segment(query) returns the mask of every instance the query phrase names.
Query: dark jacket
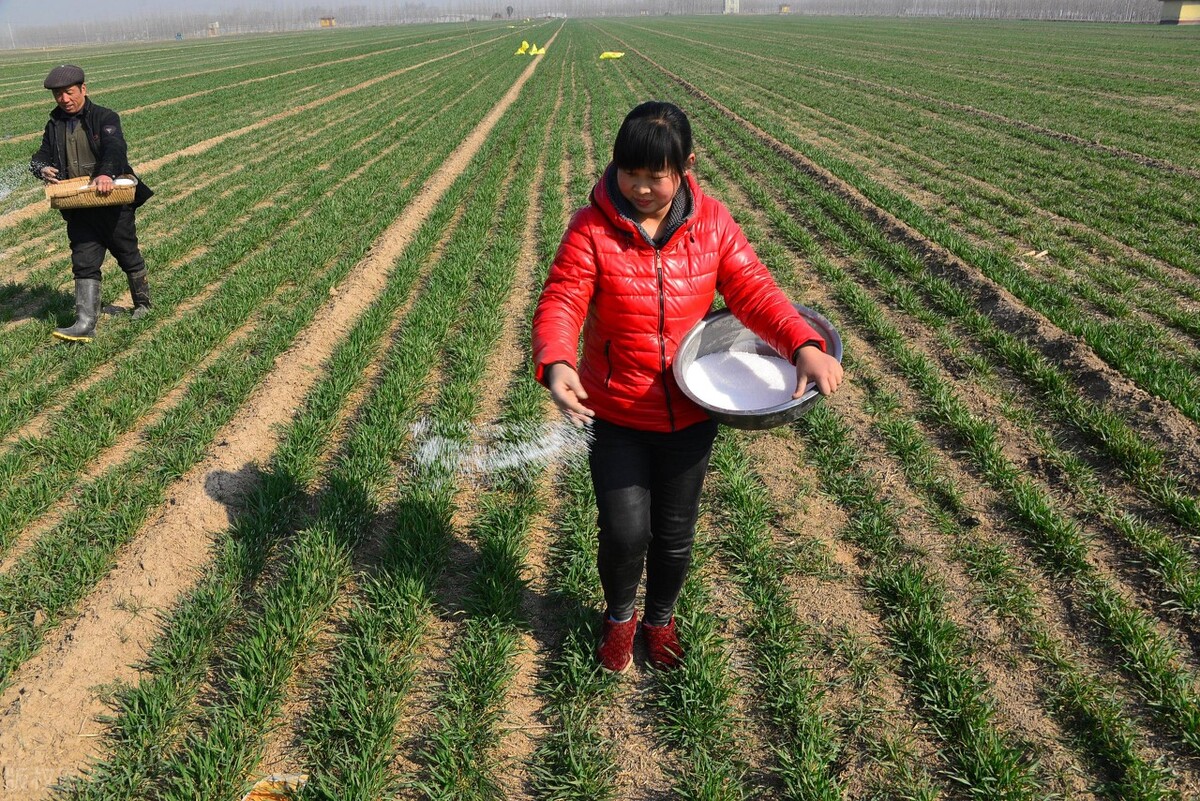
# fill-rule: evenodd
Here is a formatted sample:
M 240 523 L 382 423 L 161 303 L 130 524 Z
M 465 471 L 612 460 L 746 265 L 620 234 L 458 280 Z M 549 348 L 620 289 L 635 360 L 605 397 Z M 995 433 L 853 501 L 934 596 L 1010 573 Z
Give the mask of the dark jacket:
M 79 116 L 96 161 L 92 176 L 106 175 L 115 178 L 121 175 L 135 175 L 128 162 L 126 144 L 122 131 L 118 114 L 110 109 L 97 105 L 87 97 Z M 52 111 L 44 131 L 41 146 L 32 156 L 29 170 L 41 180 L 40 170 L 47 166 L 55 167 L 63 178 L 67 172 L 66 140 L 68 115 L 56 106 Z M 138 207 L 152 196 L 153 192 L 139 179 L 135 192 L 133 206 Z
M 562 240 L 543 289 L 532 323 L 533 360 L 538 381 L 544 381 L 546 366 L 560 361 L 574 366 L 581 332 L 584 354 L 578 370 L 588 405 L 601 420 L 641 430 L 672 432 L 709 418 L 706 412 L 683 395 L 670 369 L 681 340 L 710 309 L 716 292 L 720 291 L 730 311 L 780 353 L 791 355 L 805 343 L 814 342 L 824 349 L 824 341 L 794 309 L 723 204 L 704 195 L 689 172 L 686 178 L 692 199 L 691 212 L 661 244 L 647 242 L 634 221 L 620 212 L 603 177 L 592 191 L 591 204 L 576 212 Z

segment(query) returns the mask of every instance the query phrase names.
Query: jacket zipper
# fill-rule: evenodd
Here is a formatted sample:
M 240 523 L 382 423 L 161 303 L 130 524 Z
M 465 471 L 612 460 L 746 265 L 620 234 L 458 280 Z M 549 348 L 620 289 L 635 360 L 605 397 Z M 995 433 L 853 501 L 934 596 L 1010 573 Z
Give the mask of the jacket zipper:
M 658 285 L 658 309 L 659 313 L 658 332 L 660 355 L 660 379 L 663 385 L 667 412 L 671 431 L 675 430 L 673 410 L 671 402 L 669 383 L 667 379 L 665 349 L 665 303 L 664 280 L 660 249 L 654 248 L 654 260 Z
M 613 371 L 613 367 L 610 350 L 611 348 L 611 339 L 605 341 L 604 350 L 604 354 L 607 370 L 604 383 L 606 389 L 610 387 Z

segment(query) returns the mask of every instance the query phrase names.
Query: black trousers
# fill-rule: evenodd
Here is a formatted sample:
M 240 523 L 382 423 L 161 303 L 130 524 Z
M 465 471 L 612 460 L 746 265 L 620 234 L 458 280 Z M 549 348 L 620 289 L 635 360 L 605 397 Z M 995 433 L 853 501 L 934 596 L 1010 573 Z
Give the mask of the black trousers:
M 72 254 L 72 271 L 75 279 L 101 279 L 101 268 L 106 252 L 111 252 L 124 273 L 134 273 L 144 268 L 144 260 L 139 250 L 135 226 L 135 211 L 131 205 L 62 210 L 62 214 L 67 224 L 67 232 Z
M 644 569 L 646 580 L 644 620 L 653 625 L 665 625 L 669 620 L 690 566 L 700 495 L 718 424 L 708 421 L 671 433 L 639 431 L 597 420 L 594 424 L 594 440 L 590 453 L 590 467 L 599 512 L 598 568 L 609 615 L 622 621 L 634 613 L 636 591 Z

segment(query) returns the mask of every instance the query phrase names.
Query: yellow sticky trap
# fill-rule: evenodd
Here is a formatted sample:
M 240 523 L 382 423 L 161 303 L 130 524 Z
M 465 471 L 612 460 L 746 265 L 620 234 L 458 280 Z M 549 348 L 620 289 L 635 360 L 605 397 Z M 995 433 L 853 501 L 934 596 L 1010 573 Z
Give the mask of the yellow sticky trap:
M 265 777 L 257 782 L 251 790 L 243 797 L 241 801 L 292 801 L 298 797 L 298 793 L 308 781 L 308 774 L 279 774 Z
M 522 55 L 526 54 L 530 46 L 528 42 L 523 40 L 515 55 Z
M 600 54 L 599 59 L 618 59 L 623 57 L 625 53 L 623 52 L 609 51 L 605 51 Z

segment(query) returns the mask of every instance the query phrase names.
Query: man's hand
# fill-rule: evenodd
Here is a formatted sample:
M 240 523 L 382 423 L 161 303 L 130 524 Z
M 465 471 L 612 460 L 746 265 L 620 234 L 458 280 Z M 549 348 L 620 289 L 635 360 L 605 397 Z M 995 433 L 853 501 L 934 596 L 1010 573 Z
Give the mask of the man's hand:
M 40 177 L 45 181 L 49 183 L 59 183 L 57 167 L 49 166 L 41 167 L 40 173 Z
M 594 411 L 580 403 L 588 397 L 580 382 L 579 375 L 575 369 L 564 363 L 555 363 L 548 368 L 546 384 L 556 405 L 577 427 L 582 427 L 594 417 Z
M 824 395 L 829 395 L 836 391 L 843 378 L 843 368 L 838 360 L 813 345 L 800 348 L 796 361 L 797 387 L 792 397 L 797 399 L 805 392 L 809 381 L 815 382 L 819 392 Z
M 105 196 L 111 193 L 114 188 L 114 181 L 109 175 L 99 175 L 90 182 L 100 196 Z

